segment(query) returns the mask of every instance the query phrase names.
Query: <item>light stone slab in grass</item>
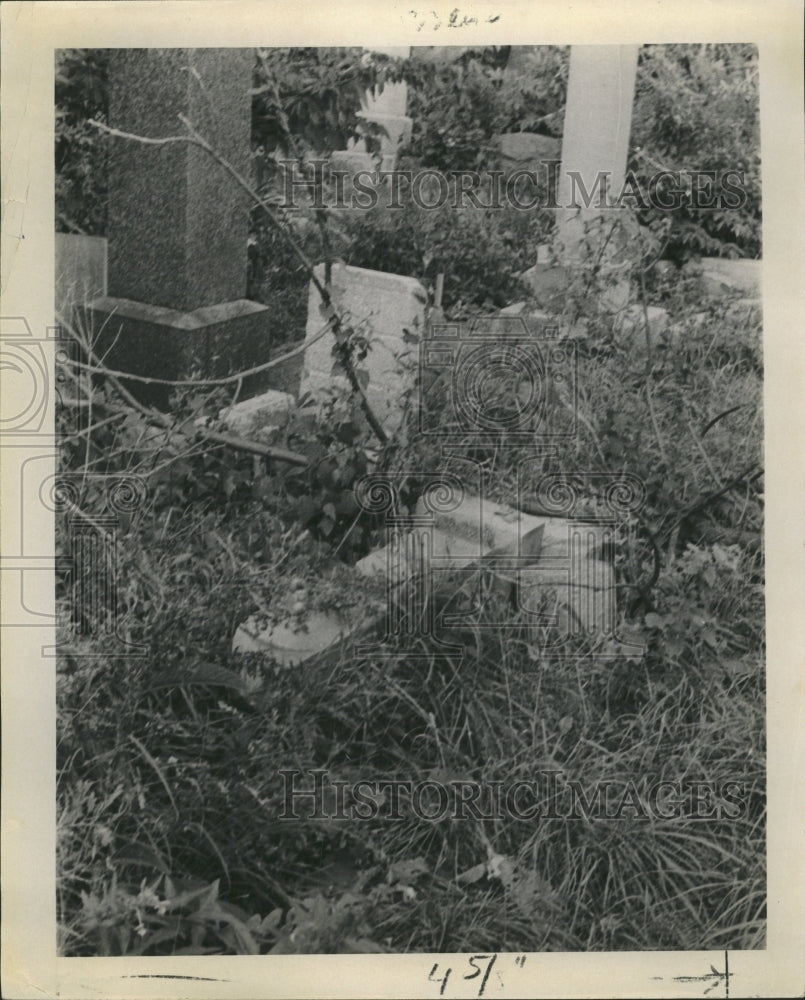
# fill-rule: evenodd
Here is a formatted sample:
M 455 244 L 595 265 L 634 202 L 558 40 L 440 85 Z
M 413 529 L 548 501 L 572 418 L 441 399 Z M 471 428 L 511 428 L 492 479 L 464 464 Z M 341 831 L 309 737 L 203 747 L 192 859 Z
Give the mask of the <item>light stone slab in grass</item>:
M 739 292 L 749 298 L 758 298 L 761 293 L 762 261 L 740 259 L 736 260 L 706 257 L 702 258 L 698 266 L 701 270 L 703 289 L 708 296 L 718 296 L 732 292 Z
M 221 410 L 218 418 L 223 420 L 232 432 L 243 436 L 254 435 L 259 436 L 276 429 L 286 421 L 289 413 L 296 406 L 296 401 L 291 394 L 275 390 L 270 390 Z
M 354 626 L 345 618 L 336 614 L 314 611 L 307 615 L 304 622 L 295 622 L 261 628 L 253 617 L 249 619 L 237 628 L 232 645 L 232 651 L 246 653 L 254 652 L 269 653 L 278 664 L 288 667 L 301 664 L 336 645 L 353 632 Z

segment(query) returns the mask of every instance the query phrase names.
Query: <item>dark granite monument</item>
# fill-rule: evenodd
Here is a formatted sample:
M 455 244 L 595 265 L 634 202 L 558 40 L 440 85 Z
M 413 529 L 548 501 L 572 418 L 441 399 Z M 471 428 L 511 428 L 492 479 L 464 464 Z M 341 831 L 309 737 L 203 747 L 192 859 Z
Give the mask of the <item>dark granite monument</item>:
M 267 361 L 272 338 L 268 308 L 246 299 L 247 253 L 249 198 L 232 177 L 203 150 L 183 142 L 157 147 L 112 136 L 109 156 L 108 295 L 90 304 L 94 331 L 104 330 L 98 345 L 111 368 L 168 379 L 223 376 Z M 132 49 L 115 51 L 110 63 L 109 125 L 151 139 L 187 133 L 178 116 L 183 114 L 207 141 L 249 179 L 251 103 L 249 93 L 254 56 L 252 49 Z M 269 386 L 266 378 L 253 377 L 243 388 L 247 394 Z M 153 402 L 166 403 L 169 391 L 138 390 Z

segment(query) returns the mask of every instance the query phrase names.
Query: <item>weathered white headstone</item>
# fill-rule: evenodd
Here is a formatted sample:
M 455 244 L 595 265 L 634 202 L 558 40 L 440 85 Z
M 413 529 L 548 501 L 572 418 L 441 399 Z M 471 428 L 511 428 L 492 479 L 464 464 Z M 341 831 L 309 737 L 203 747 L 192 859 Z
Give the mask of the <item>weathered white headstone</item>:
M 362 100 L 362 108 L 358 115 L 368 121 L 382 125 L 387 134 L 380 137 L 381 152 L 386 155 L 394 156 L 399 148 L 411 135 L 412 121 L 406 114 L 407 94 L 407 83 L 402 82 L 386 82 L 382 89 L 375 89 L 366 92 Z M 410 47 L 385 47 L 371 50 L 396 58 L 407 58 L 410 53 Z
M 368 338 L 370 346 L 367 356 L 355 368 L 368 374 L 367 400 L 388 433 L 397 430 L 403 418 L 406 394 L 413 388 L 417 356 L 416 343 L 406 343 L 404 333 L 421 336 L 424 326 L 427 295 L 421 284 L 413 278 L 338 264 L 331 268 L 331 293 L 335 306 L 351 327 Z M 319 293 L 311 282 L 309 297 L 305 359 L 300 391 L 320 395 L 336 386 L 347 388 L 346 376 L 342 375 L 333 354 L 334 336 L 331 332 L 319 337 L 324 321 Z M 324 284 L 325 266 L 320 264 L 316 269 L 317 278 Z
M 567 260 L 574 257 L 584 236 L 585 226 L 600 216 L 597 193 L 593 194 L 593 205 L 585 207 L 585 192 L 593 193 L 602 174 L 606 174 L 606 187 L 611 196 L 617 196 L 624 184 L 633 104 L 638 51 L 639 46 L 583 45 L 571 47 L 569 73 L 558 194 L 557 235 Z
M 406 115 L 407 85 L 404 81 L 385 83 L 382 89 L 375 88 L 364 93 L 358 117 L 381 126 L 384 131 L 379 135 L 380 159 L 374 154 L 367 151 L 365 139 L 350 140 L 347 150 L 335 151 L 329 159 L 332 170 L 345 172 L 351 176 L 361 171 L 371 174 L 376 170 L 386 174 L 395 168 L 398 148 L 410 138 L 412 130 L 412 119 Z M 410 53 L 410 47 L 387 47 L 367 50 L 398 58 L 407 58 Z M 364 178 L 364 186 L 368 183 Z

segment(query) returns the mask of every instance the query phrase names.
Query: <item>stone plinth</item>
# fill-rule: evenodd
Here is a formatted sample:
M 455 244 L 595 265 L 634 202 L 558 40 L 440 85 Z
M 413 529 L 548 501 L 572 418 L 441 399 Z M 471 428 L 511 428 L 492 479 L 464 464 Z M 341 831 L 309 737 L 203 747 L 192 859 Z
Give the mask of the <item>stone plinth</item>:
M 226 375 L 266 361 L 271 338 L 266 307 L 246 301 L 249 196 L 204 150 L 181 142 L 155 146 L 115 137 L 110 140 L 109 169 L 108 296 L 92 301 L 94 329 L 114 330 L 117 339 L 106 360 L 110 367 L 169 379 Z M 254 56 L 251 49 L 115 49 L 110 62 L 109 123 L 115 129 L 152 139 L 185 134 L 181 114 L 239 171 L 249 177 L 251 100 L 249 94 Z M 270 386 L 268 377 L 253 381 L 247 392 Z
M 370 348 L 366 358 L 355 366 L 368 374 L 367 398 L 378 418 L 389 433 L 397 429 L 403 416 L 404 394 L 413 387 L 417 360 L 416 345 L 404 342 L 405 329 L 422 336 L 424 328 L 426 292 L 417 279 L 343 265 L 333 265 L 331 283 L 334 304 L 348 324 L 369 338 Z M 320 309 L 320 296 L 311 282 L 306 338 L 310 346 L 306 350 L 301 391 L 317 395 L 336 386 L 346 389 L 348 385 L 333 356 L 334 336 L 330 333 L 316 340 L 324 322 Z M 315 269 L 319 280 L 324 283 L 324 264 Z M 406 365 L 403 357 L 406 353 L 411 364 Z
M 248 369 L 266 358 L 271 337 L 264 306 L 247 300 L 229 302 L 185 312 L 124 299 L 103 297 L 89 303 L 88 320 L 96 337 L 96 350 L 110 368 L 137 375 L 170 380 L 224 377 L 231 373 Z M 128 387 L 139 398 L 157 406 L 166 406 L 173 391 L 170 387 L 131 382 Z M 242 392 L 249 395 L 274 386 L 270 370 L 244 379 Z

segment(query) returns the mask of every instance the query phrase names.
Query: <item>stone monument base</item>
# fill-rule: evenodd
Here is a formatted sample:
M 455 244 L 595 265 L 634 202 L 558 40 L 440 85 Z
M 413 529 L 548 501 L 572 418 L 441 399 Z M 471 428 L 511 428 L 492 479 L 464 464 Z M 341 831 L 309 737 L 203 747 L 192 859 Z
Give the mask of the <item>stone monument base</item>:
M 115 297 L 106 296 L 92 300 L 84 311 L 87 327 L 92 333 L 96 353 L 110 369 L 147 377 L 171 380 L 219 378 L 258 366 L 268 360 L 272 341 L 271 325 L 268 308 L 258 303 L 243 299 L 220 303 L 186 312 Z M 175 390 L 169 386 L 131 381 L 126 386 L 139 400 L 164 408 Z M 272 382 L 275 370 L 270 369 L 244 379 L 240 394 L 242 398 L 276 387 Z

